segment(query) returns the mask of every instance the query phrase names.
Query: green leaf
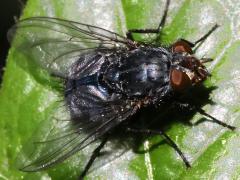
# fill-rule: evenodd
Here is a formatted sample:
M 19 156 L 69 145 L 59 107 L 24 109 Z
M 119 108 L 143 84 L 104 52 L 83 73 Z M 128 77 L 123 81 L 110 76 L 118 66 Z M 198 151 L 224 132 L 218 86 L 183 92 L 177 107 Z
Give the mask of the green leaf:
M 175 121 L 166 132 L 179 146 L 192 164 L 192 168 L 186 169 L 181 159 L 175 151 L 166 144 L 162 144 L 150 151 L 146 150 L 154 144 L 159 143 L 162 139 L 158 137 L 147 138 L 140 147 L 148 152 L 145 153 L 133 153 L 132 148 L 120 157 L 94 170 L 88 175 L 87 179 L 198 179 L 239 179 L 240 169 L 240 155 L 238 151 L 240 144 L 238 130 L 234 132 L 210 122 L 201 123 L 191 127 L 181 122 L 183 117 L 175 116 Z M 240 63 L 239 59 L 240 45 L 240 33 L 239 12 L 240 2 L 231 0 L 227 1 L 214 0 L 208 1 L 172 0 L 166 26 L 163 31 L 162 44 L 171 44 L 179 38 L 195 41 L 205 33 L 216 23 L 222 25 L 201 45 L 196 54 L 197 58 L 203 56 L 215 58 L 213 62 L 207 65 L 213 76 L 205 82 L 206 87 L 217 86 L 211 93 L 210 97 L 216 104 L 209 104 L 203 107 L 208 113 L 221 120 L 238 127 L 240 126 L 239 120 L 240 114 L 239 108 L 240 92 Z M 43 121 L 49 120 L 56 107 L 56 102 L 61 94 L 51 86 L 52 78 L 39 68 L 29 62 L 27 58 L 13 46 L 9 52 L 8 60 L 0 93 L 0 179 L 76 179 L 83 166 L 81 162 L 85 156 L 81 156 L 81 152 L 55 168 L 43 172 L 29 173 L 20 172 L 16 167 L 16 158 L 21 149 L 37 131 L 42 128 L 47 131 L 49 127 L 41 126 Z M 23 13 L 23 17 L 40 16 L 48 16 L 64 18 L 95 25 L 124 34 L 129 28 L 152 28 L 157 27 L 163 12 L 165 0 L 142 0 L 102 1 L 74 0 L 70 1 L 60 0 L 29 0 Z M 190 121 L 195 122 L 201 118 L 200 114 L 195 114 Z M 136 38 L 146 40 L 152 37 L 147 36 L 136 36 Z M 163 116 L 167 121 L 171 121 L 173 116 Z M 87 149 L 85 153 L 91 151 Z

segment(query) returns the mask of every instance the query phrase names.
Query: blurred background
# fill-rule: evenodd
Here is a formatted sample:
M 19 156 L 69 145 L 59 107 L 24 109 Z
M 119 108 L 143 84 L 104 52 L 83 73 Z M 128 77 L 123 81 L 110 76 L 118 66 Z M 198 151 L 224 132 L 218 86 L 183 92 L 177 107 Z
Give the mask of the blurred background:
M 15 23 L 14 18 L 17 19 L 20 15 L 26 1 L 27 0 L 1 0 L 0 3 L 0 23 L 1 21 L 0 28 L 0 82 L 2 81 L 3 69 L 5 65 L 8 51 L 10 45 L 7 39 L 7 32 L 10 27 Z

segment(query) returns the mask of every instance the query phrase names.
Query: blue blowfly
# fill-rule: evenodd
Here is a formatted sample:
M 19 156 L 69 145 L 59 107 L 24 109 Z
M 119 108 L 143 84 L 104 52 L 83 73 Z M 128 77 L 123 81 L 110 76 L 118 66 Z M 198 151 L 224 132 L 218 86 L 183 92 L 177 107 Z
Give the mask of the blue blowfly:
M 19 35 L 29 47 L 28 51 L 40 53 L 41 58 L 36 59 L 37 63 L 51 74 L 60 78 L 64 81 L 64 87 L 63 91 L 65 103 L 70 114 L 71 120 L 58 132 L 52 131 L 49 139 L 42 143 L 52 146 L 43 150 L 38 157 L 22 167 L 21 171 L 37 171 L 46 169 L 55 165 L 63 161 L 77 152 L 82 150 L 90 144 L 100 140 L 101 142 L 92 153 L 84 169 L 81 173 L 79 179 L 84 177 L 115 129 L 130 119 L 141 107 L 148 107 L 153 105 L 158 107 L 167 102 L 175 106 L 183 107 L 186 109 L 192 109 L 211 119 L 212 121 L 232 130 L 236 128 L 224 123 L 213 117 L 200 108 L 188 102 L 179 102 L 176 96 L 184 94 L 186 90 L 200 84 L 210 76 L 204 64 L 212 59 L 204 58 L 199 59 L 194 56 L 194 48 L 204 41 L 212 32 L 217 29 L 218 25 L 213 26 L 209 31 L 195 42 L 191 42 L 182 38 L 169 46 L 165 47 L 160 47 L 152 43 L 138 42 L 134 40 L 133 33 L 150 34 L 160 34 L 165 24 L 170 0 L 167 0 L 163 16 L 157 28 L 155 29 L 134 29 L 130 30 L 123 36 L 102 28 L 82 23 L 50 17 L 33 17 L 21 20 L 13 27 L 9 34 L 16 30 Z M 163 130 L 154 130 L 145 128 L 141 129 L 129 126 L 124 129 L 132 133 L 141 133 L 155 135 L 159 135 L 166 139 L 167 143 L 176 150 L 183 160 L 186 166 L 190 168 L 190 163 L 175 143 Z

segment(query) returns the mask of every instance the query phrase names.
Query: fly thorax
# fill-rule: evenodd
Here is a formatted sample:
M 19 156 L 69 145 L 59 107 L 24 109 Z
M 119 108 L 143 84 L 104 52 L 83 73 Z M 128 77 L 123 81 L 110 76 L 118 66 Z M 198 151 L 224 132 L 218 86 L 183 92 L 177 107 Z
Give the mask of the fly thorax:
M 151 92 L 151 94 L 155 92 L 169 81 L 169 69 L 167 61 L 168 61 L 168 57 L 164 53 L 153 51 L 145 51 L 138 49 L 131 54 L 127 57 L 122 57 L 121 61 L 116 65 L 109 68 L 105 75 L 105 80 L 106 78 L 109 85 L 113 88 L 117 89 L 128 96 L 148 96 Z

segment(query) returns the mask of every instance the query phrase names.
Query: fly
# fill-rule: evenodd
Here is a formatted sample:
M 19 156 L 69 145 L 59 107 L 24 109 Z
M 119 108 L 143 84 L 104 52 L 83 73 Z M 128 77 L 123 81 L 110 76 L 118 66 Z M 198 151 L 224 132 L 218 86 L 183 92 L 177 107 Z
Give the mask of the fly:
M 84 177 L 102 149 L 107 142 L 113 130 L 121 124 L 126 121 L 142 107 L 147 107 L 152 105 L 159 106 L 168 101 L 177 94 L 184 94 L 187 89 L 200 84 L 211 75 L 206 68 L 205 63 L 212 60 L 209 58 L 203 58 L 199 59 L 193 55 L 197 46 L 202 42 L 214 31 L 218 28 L 217 24 L 198 40 L 194 42 L 180 39 L 168 47 L 159 47 L 155 45 L 135 41 L 132 33 L 151 34 L 160 34 L 165 24 L 170 0 L 167 0 L 163 16 L 157 29 L 134 29 L 130 30 L 126 33 L 126 37 L 102 28 L 72 21 L 48 17 L 32 17 L 19 21 L 13 29 L 17 29 L 17 32 L 26 43 L 31 51 L 40 55 L 36 62 L 50 73 L 63 79 L 65 83 L 64 92 L 64 99 L 71 116 L 71 121 L 58 132 L 53 132 L 45 143 L 49 143 L 52 148 L 45 148 L 41 155 L 30 163 L 21 168 L 22 171 L 37 171 L 46 169 L 55 165 L 63 161 L 77 152 L 82 150 L 90 144 L 101 139 L 101 142 L 93 152 L 87 164 L 81 173 L 80 180 Z M 159 135 L 166 139 L 169 145 L 174 148 L 181 157 L 187 167 L 190 167 L 190 163 L 178 147 L 170 137 L 162 130 L 141 129 L 136 129 L 129 127 L 125 131 L 136 133 L 154 134 Z M 235 127 L 222 122 L 208 114 L 203 110 L 190 103 L 181 103 L 174 99 L 173 105 L 193 109 L 217 123 L 231 130 L 235 130 Z

